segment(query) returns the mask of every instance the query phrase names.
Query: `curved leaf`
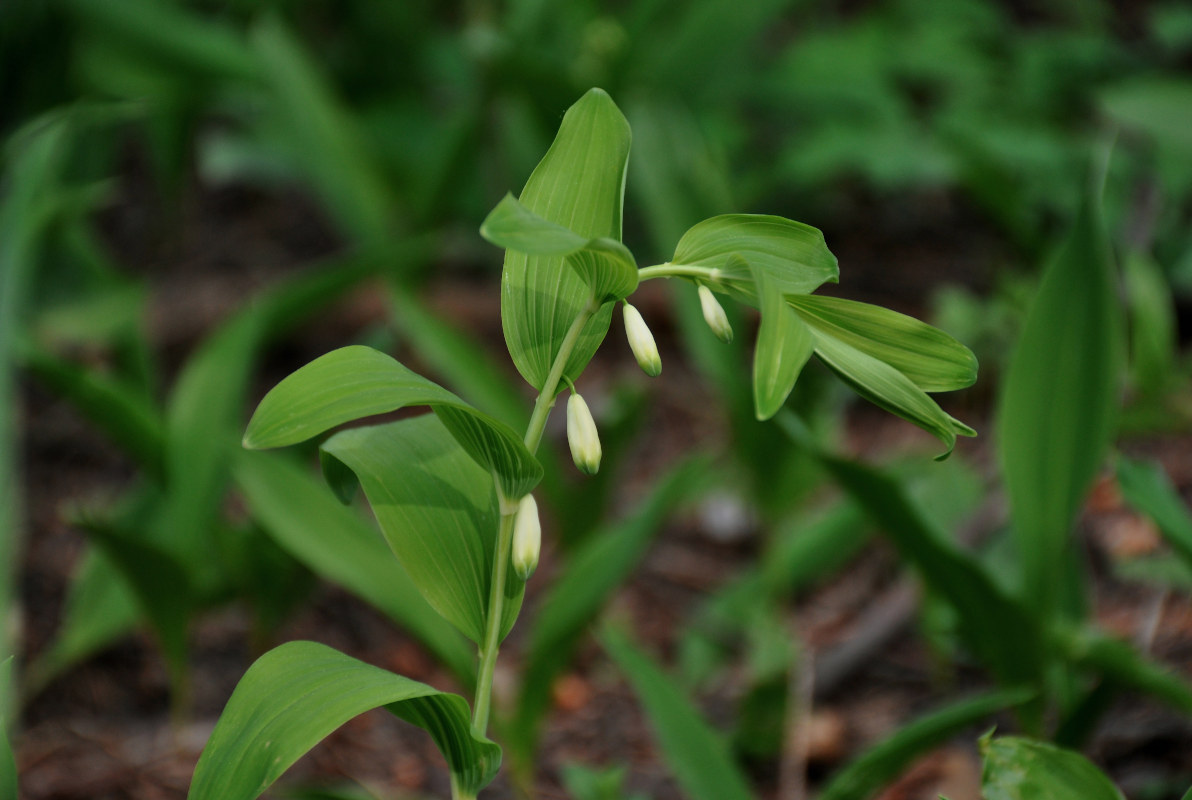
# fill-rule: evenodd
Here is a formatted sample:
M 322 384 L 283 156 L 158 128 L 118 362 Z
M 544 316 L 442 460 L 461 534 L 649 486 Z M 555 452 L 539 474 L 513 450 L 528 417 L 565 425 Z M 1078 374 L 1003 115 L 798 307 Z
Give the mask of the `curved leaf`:
M 897 369 L 925 392 L 951 391 L 971 386 L 977 379 L 977 361 L 972 352 L 949 334 L 912 317 L 878 306 L 840 298 L 803 295 L 787 296 L 787 300 L 809 325 Z
M 1123 800 L 1123 795 L 1101 771 L 1080 754 L 1048 743 L 1017 737 L 1001 737 L 996 739 L 986 736 L 979 741 L 984 760 L 982 772 L 982 796 L 988 800 L 1034 800 L 1039 797 L 1054 800 Z
M 234 476 L 254 518 L 279 545 L 317 574 L 341 586 L 376 607 L 422 642 L 465 683 L 475 682 L 475 656 L 465 639 L 446 625 L 428 605 L 378 532 L 353 509 L 340 504 L 318 484 L 318 479 L 290 460 L 275 454 L 241 451 L 234 465 Z
M 629 125 L 606 92 L 592 88 L 566 112 L 553 144 L 528 180 L 519 203 L 532 214 L 588 240 L 602 238 L 620 242 L 625 173 L 630 143 Z M 507 248 L 502 281 L 502 323 L 509 352 L 520 373 L 534 388 L 542 389 L 565 334 L 593 294 L 575 269 L 566 269 L 563 255 L 533 255 Z M 607 304 L 583 330 L 564 371 L 574 379 L 592 357 L 608 330 L 612 310 Z
M 387 542 L 429 605 L 475 642 L 483 641 L 498 520 L 497 502 L 490 475 L 463 452 L 436 415 L 425 415 L 414 419 L 339 432 L 324 443 L 321 450 L 349 467 L 359 479 Z M 525 584 L 515 579 L 508 581 L 505 607 L 505 633 L 511 627 L 519 608 Z
M 746 302 L 755 302 L 758 295 L 750 273 L 729 264 L 734 255 L 740 256 L 753 270 L 763 270 L 781 294 L 808 294 L 825 282 L 838 283 L 839 270 L 837 260 L 827 247 L 821 232 L 814 227 L 778 216 L 766 215 L 730 214 L 708 218 L 689 229 L 679 241 L 670 263 L 718 268 L 725 271 L 722 280 L 733 294 Z
M 605 649 L 628 679 L 646 711 L 665 757 L 685 793 L 695 800 L 751 800 L 752 794 L 742 772 L 732 759 L 724 739 L 697 714 L 692 704 L 677 687 L 674 680 L 664 672 L 623 633 L 606 629 L 601 638 Z
M 250 450 L 278 447 L 303 441 L 345 422 L 414 405 L 430 405 L 469 455 L 497 477 L 506 496 L 516 498 L 528 493 L 540 481 L 543 469 L 512 428 L 469 405 L 449 391 L 410 370 L 387 355 L 363 346 L 348 346 L 323 355 L 286 377 L 264 397 L 249 423 L 243 442 Z
M 793 388 L 800 373 L 813 352 L 815 343 L 812 332 L 793 310 L 787 306 L 782 295 L 764 270 L 756 269 L 754 273 L 762 315 L 755 348 L 753 367 L 753 381 L 755 412 L 759 421 L 769 419 L 782 407 Z
M 1033 694 L 1028 690 L 1008 689 L 979 695 L 956 702 L 930 712 L 902 726 L 891 736 L 875 745 L 834 775 L 820 796 L 820 800 L 866 800 L 899 775 L 917 758 L 961 732 L 999 712 L 1030 700 Z
M 905 375 L 890 365 L 818 330 L 813 329 L 816 353 L 843 380 L 864 397 L 882 408 L 915 424 L 938 438 L 947 445 L 947 451 L 938 458 L 944 458 L 953 451 L 956 435 L 975 436 L 975 431 L 946 413 Z
M 289 642 L 265 654 L 252 665 L 233 692 L 198 762 L 188 796 L 192 800 L 251 800 L 265 791 L 294 762 L 342 724 L 364 712 L 382 706 L 394 714 L 427 730 L 444 756 L 462 796 L 471 797 L 491 781 L 500 765 L 500 748 L 491 741 L 471 735 L 468 705 L 461 697 L 377 668 L 315 642 Z

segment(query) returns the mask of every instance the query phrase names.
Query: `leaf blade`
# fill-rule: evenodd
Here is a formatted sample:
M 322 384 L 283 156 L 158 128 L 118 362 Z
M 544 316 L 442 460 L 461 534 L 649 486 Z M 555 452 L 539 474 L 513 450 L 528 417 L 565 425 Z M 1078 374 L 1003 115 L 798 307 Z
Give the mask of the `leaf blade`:
M 603 237 L 620 242 L 625 173 L 630 145 L 629 124 L 606 92 L 592 88 L 567 111 L 551 147 L 531 175 L 520 197 L 520 203 L 533 214 L 588 239 Z M 502 324 L 508 349 L 520 373 L 535 389 L 542 389 L 565 334 L 590 298 L 590 289 L 573 269 L 566 268 L 563 257 L 555 255 L 531 255 L 507 249 L 502 278 Z M 565 374 L 575 378 L 595 352 L 607 332 L 612 310 L 609 306 L 585 327 L 565 368 Z
M 235 689 L 199 760 L 188 796 L 189 800 L 251 800 L 263 792 L 303 754 L 345 722 L 366 711 L 383 706 L 396 715 L 428 730 L 447 759 L 455 781 L 472 796 L 491 780 L 500 764 L 500 748 L 488 740 L 472 737 L 467 704 L 462 698 L 369 665 L 315 642 L 290 642 L 265 654 L 252 665 Z

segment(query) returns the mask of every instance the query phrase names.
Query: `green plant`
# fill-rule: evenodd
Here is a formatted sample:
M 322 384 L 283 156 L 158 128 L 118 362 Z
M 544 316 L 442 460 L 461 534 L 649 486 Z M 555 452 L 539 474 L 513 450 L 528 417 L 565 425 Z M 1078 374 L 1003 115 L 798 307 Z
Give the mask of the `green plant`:
M 605 92 L 592 89 L 567 111 L 555 140 L 519 197 L 502 199 L 480 229 L 485 237 L 506 249 L 501 296 L 504 337 L 515 366 L 538 393 L 524 435 L 376 350 L 357 345 L 330 352 L 288 376 L 262 400 L 243 438 L 249 448 L 279 447 L 303 441 L 349 421 L 412 406 L 429 406 L 434 414 L 337 432 L 319 447 L 324 474 L 342 498 L 360 483 L 392 551 L 430 606 L 477 645 L 479 664 L 473 701 L 394 675 L 314 643 L 292 642 L 267 653 L 251 667 L 232 696 L 195 770 L 191 798 L 255 798 L 302 754 L 342 722 L 379 705 L 429 731 L 450 767 L 454 797 L 474 797 L 496 775 L 502 752 L 488 737 L 494 670 L 501 642 L 516 620 L 535 559 L 536 521 L 525 519 L 533 504 L 524 500 L 542 479 L 543 469 L 535 455 L 557 395 L 569 388 L 568 435 L 576 465 L 588 473 L 598 469 L 601 453 L 598 433 L 575 385 L 609 329 L 613 313 L 645 279 L 678 278 L 698 285 L 704 319 L 722 341 L 733 335 L 714 292 L 761 309 L 752 379 L 755 415 L 762 420 L 777 414 L 813 352 L 861 395 L 933 433 L 951 450 L 957 436 L 974 432 L 942 411 L 925 393 L 965 387 L 975 379 L 975 361 L 962 344 L 923 323 L 875 306 L 810 295 L 821 283 L 837 280 L 837 264 L 817 229 L 778 217 L 733 214 L 704 220 L 683 234 L 670 262 L 640 269 L 621 240 L 622 202 L 630 136 L 627 122 Z M 652 341 L 629 312 L 630 343 L 647 373 L 659 372 Z

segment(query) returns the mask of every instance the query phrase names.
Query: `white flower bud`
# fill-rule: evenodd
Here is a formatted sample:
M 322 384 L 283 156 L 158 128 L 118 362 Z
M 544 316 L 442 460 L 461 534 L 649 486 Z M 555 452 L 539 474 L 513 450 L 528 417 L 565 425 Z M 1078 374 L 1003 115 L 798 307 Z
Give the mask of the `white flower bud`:
M 601 446 L 595 422 L 585 401 L 577 392 L 571 391 L 567 407 L 567 434 L 570 448 L 575 466 L 586 474 L 593 475 L 598 471 L 602 454 Z
M 515 517 L 511 551 L 511 560 L 514 570 L 520 579 L 524 581 L 528 580 L 535 570 L 538 562 L 541 543 L 541 528 L 537 505 L 532 495 L 526 495 L 520 500 Z
M 702 284 L 697 287 L 702 310 L 705 321 L 717 337 L 726 344 L 731 342 L 733 338 L 732 328 L 722 307 L 708 287 Z
M 632 351 L 639 365 L 645 373 L 651 377 L 656 377 L 661 373 L 662 367 L 659 353 L 653 336 L 641 315 L 635 307 L 628 303 L 623 304 L 623 317 L 627 338 Z

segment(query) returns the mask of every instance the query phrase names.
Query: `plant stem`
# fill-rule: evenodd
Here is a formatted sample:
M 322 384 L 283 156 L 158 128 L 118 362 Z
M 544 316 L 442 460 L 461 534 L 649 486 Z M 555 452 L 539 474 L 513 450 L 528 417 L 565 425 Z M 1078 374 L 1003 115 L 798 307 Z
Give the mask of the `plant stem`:
M 701 278 L 709 282 L 718 282 L 723 274 L 719 268 L 692 265 L 674 264 L 668 262 L 663 264 L 643 268 L 638 271 L 639 282 L 656 278 L 685 277 Z
M 480 649 L 480 660 L 471 729 L 474 735 L 481 737 L 486 735 L 490 708 L 493 677 L 500 645 L 504 600 L 514 521 L 520 498 L 506 498 L 498 485 L 497 490 L 501 514 L 494 559 L 484 641 Z M 537 450 L 566 365 L 583 329 L 600 308 L 600 303 L 592 298 L 581 310 L 564 336 L 549 373 L 535 402 L 533 412 L 524 437 L 524 441 L 531 454 Z
M 486 733 L 490 707 L 492 683 L 500 642 L 501 624 L 503 616 L 504 594 L 517 503 L 508 501 L 498 487 L 498 492 L 501 514 L 494 560 L 486 624 L 485 639 L 480 651 L 480 660 L 472 723 L 472 733 L 482 738 Z

